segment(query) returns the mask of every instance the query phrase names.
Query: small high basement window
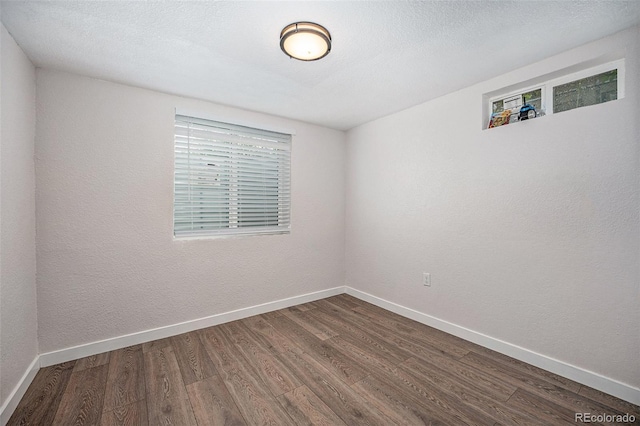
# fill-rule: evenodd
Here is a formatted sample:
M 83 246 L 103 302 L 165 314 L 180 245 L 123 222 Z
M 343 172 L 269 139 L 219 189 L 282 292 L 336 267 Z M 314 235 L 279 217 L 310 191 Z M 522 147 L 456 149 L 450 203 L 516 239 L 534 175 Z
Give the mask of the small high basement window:
M 617 61 L 556 77 L 549 78 L 535 85 L 526 87 L 516 91 L 507 91 L 496 96 L 484 96 L 488 103 L 487 109 L 489 113 L 485 128 L 491 128 L 526 120 L 537 118 L 545 115 L 554 114 L 574 109 L 616 100 L 624 97 L 624 60 Z

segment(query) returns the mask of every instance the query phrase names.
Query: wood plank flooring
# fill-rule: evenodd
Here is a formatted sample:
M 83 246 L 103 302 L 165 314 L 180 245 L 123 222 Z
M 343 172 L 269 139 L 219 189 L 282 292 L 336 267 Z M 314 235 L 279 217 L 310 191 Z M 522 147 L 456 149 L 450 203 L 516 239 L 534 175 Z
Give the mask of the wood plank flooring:
M 286 309 L 41 369 L 9 421 L 8 425 L 141 425 L 355 425 L 509 425 L 574 424 L 574 413 L 633 414 L 640 425 L 640 407 L 405 318 L 347 295 L 342 295 Z

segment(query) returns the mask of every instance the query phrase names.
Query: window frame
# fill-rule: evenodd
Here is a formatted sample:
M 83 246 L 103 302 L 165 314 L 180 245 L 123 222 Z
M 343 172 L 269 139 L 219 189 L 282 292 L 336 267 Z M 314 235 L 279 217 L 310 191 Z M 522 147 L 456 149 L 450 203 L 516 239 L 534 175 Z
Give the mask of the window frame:
M 541 88 L 541 115 L 550 115 L 554 114 L 553 107 L 553 89 L 558 86 L 600 74 L 608 71 L 617 70 L 617 101 L 625 97 L 625 59 L 622 58 L 572 72 L 556 77 L 544 79 L 544 77 L 536 84 L 528 84 L 515 90 L 506 91 L 490 97 L 485 97 L 487 108 L 488 116 L 484 118 L 483 129 L 489 129 L 488 124 L 493 112 L 493 103 L 497 101 L 507 99 L 514 96 L 523 94 Z
M 240 124 L 208 118 L 176 111 L 174 115 L 174 139 L 173 143 L 174 155 L 173 202 L 172 232 L 174 240 L 232 238 L 247 236 L 289 234 L 291 230 L 291 156 L 294 132 L 268 129 L 263 126 Z M 243 219 L 240 213 L 243 197 L 239 194 L 242 189 L 238 184 L 238 179 L 255 177 L 240 171 L 250 158 L 238 156 L 240 151 L 246 150 L 236 141 L 222 141 L 211 142 L 207 149 L 222 143 L 230 147 L 224 162 L 226 184 L 228 193 L 226 225 L 211 229 L 189 230 L 176 230 L 176 212 L 181 206 L 177 200 L 179 180 L 178 174 L 191 173 L 189 166 L 184 166 L 184 152 L 180 152 L 182 165 L 179 167 L 178 138 L 185 135 L 178 135 L 178 121 L 182 123 L 191 122 L 199 126 L 210 126 L 217 129 L 229 127 L 231 133 L 230 140 L 238 139 L 234 132 L 245 130 L 252 136 L 259 134 L 258 138 L 248 139 L 241 143 L 247 146 L 250 153 L 274 149 L 275 169 L 264 168 L 266 175 L 275 173 L 278 187 L 274 190 L 277 195 L 275 215 L 278 221 L 277 225 L 263 224 L 252 226 L 239 226 Z M 192 199 L 181 205 L 187 209 L 191 207 L 192 212 L 198 212 L 201 220 L 203 213 L 193 206 L 199 202 Z M 219 170 L 213 169 L 204 173 L 208 179 L 217 180 L 220 176 Z M 261 167 L 272 161 L 266 154 L 258 159 Z M 189 174 L 183 186 L 191 191 L 193 177 Z M 282 139 L 277 142 L 269 141 L 269 135 L 279 134 Z M 261 218 L 272 216 L 268 202 L 265 214 L 264 209 Z M 272 195 L 269 191 L 260 197 L 262 202 Z M 221 211 L 225 209 L 216 201 L 216 209 Z M 209 225 L 220 221 L 212 219 Z M 281 222 L 280 216 L 287 217 Z M 269 149 L 268 145 L 278 146 Z M 216 214 L 210 211 L 203 214 Z M 264 137 L 261 144 L 258 139 Z M 205 160 L 199 158 L 200 164 Z M 191 165 L 191 159 L 186 159 Z M 202 170 L 198 173 L 202 177 Z M 251 198 L 251 203 L 256 202 Z

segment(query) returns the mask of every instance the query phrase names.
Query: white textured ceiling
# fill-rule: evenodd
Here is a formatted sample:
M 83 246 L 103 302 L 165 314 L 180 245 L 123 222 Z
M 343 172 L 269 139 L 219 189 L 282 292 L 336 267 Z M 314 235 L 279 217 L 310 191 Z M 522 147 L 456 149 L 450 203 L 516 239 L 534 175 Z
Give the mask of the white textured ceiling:
M 637 24 L 640 20 L 640 1 L 470 1 L 334 2 L 208 1 L 193 2 L 173 1 L 154 2 L 77 0 L 68 2 L 52 1 L 2 1 L 2 22 L 36 66 L 68 71 L 103 79 L 301 120 L 339 129 L 345 129 L 429 100 Z M 287 58 L 279 49 L 279 33 L 284 26 L 298 20 L 315 21 L 327 27 L 333 36 L 333 51 L 324 59 L 314 62 L 301 62 Z

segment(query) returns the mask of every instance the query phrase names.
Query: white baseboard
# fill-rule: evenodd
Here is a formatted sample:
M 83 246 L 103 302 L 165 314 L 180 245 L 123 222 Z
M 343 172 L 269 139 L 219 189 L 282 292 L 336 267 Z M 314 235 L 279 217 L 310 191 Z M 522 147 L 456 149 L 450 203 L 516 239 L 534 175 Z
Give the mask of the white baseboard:
M 244 318 L 333 296 L 344 293 L 344 286 L 334 288 L 292 297 L 232 311 L 162 327 L 80 345 L 46 353 L 40 354 L 40 365 L 44 367 L 130 346 L 168 337 Z
M 403 316 L 533 365 L 612 395 L 640 406 L 640 389 L 634 387 L 532 351 L 460 326 L 346 286 L 339 287 L 279 300 L 185 322 L 85 344 L 42 354 L 33 361 L 21 380 L 0 410 L 0 424 L 5 425 L 40 367 L 44 367 L 158 339 L 164 338 L 272 311 L 345 293 Z
M 29 366 L 16 386 L 9 395 L 4 405 L 0 409 L 0 425 L 6 425 L 17 406 L 29 387 L 40 367 L 39 356 L 36 356 Z
M 345 286 L 346 293 L 360 299 L 400 315 L 490 349 L 583 384 L 637 405 L 640 405 L 640 389 L 549 357 L 509 343 L 460 326 L 434 317 L 380 298 L 353 288 Z

